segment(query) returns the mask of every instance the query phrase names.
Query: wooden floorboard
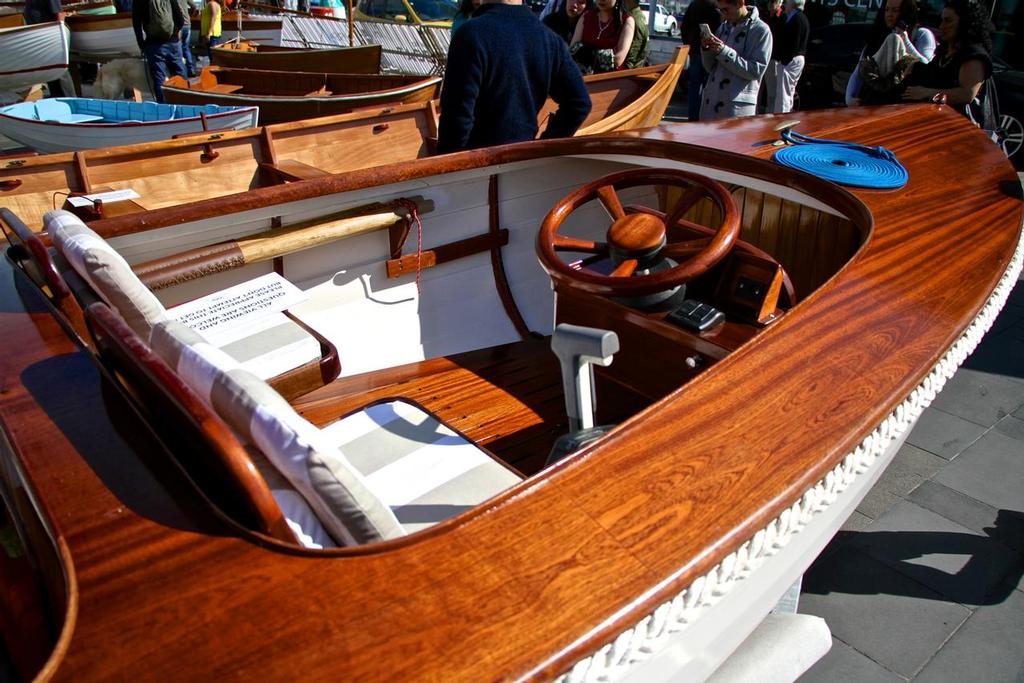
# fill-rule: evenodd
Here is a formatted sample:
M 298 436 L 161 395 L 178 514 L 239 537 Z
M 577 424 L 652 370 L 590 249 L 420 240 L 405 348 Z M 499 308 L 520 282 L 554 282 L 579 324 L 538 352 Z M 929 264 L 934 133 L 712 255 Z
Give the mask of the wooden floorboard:
M 374 401 L 390 397 L 401 397 L 418 402 L 445 422 L 523 473 L 529 475 L 541 469 L 554 441 L 568 430 L 558 361 L 550 349 L 550 339 L 534 339 L 450 356 L 340 379 L 294 401 L 295 408 L 314 423 L 323 426 Z M 645 406 L 644 399 L 623 388 L 609 386 L 598 380 L 598 422 L 615 424 Z

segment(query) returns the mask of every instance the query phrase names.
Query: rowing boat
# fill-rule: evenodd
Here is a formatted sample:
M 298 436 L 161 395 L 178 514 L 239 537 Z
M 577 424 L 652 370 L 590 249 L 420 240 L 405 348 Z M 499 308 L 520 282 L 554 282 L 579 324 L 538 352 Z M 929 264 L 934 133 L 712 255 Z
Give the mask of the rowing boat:
M 314 73 L 207 67 L 201 73 L 197 83 L 178 76 L 171 77 L 163 83 L 164 98 L 168 103 L 185 104 L 215 104 L 223 106 L 259 106 L 263 123 L 269 124 L 313 118 L 348 112 L 354 109 L 392 104 L 404 104 L 429 101 L 438 95 L 441 78 L 397 75 Z
M 988 329 L 1020 275 L 1022 205 L 1016 172 L 983 133 L 945 105 L 919 105 L 801 113 L 803 133 L 889 147 L 910 173 L 902 190 L 850 190 L 772 162 L 775 117 L 679 125 L 608 136 L 542 141 L 423 159 L 93 222 L 94 238 L 64 213 L 50 223 L 53 252 L 8 212 L 2 218 L 13 245 L 0 282 L 0 330 L 8 349 L 0 369 L 5 498 L 31 562 L 13 563 L 23 621 L 4 633 L 8 652 L 37 654 L 25 673 L 79 680 L 238 677 L 326 679 L 704 680 L 724 663 L 754 679 L 766 670 L 791 680 L 832 642 L 822 624 L 795 640 L 777 625 L 812 617 L 769 615 L 881 474 L 920 414 Z M 340 361 L 302 387 L 274 390 L 231 366 L 233 357 L 161 318 L 134 315 L 130 301 L 152 291 L 162 309 L 250 285 L 256 276 L 300 292 L 286 310 Z M 109 247 L 134 265 L 104 279 L 81 264 L 119 262 L 79 251 Z M 676 304 L 693 298 L 724 313 L 726 320 L 699 331 L 704 314 Z M 747 637 L 768 628 L 777 638 L 751 662 Z M 601 426 L 579 450 L 560 436 Z M 329 492 L 356 491 L 344 513 Z M 950 180 L 951 165 L 978 170 Z M 244 408 L 258 391 L 263 412 Z M 287 463 L 308 463 L 308 481 Z M 284 444 L 272 434 L 302 434 Z
M 312 49 L 308 49 L 258 44 L 244 41 L 238 43 L 230 42 L 214 47 L 211 51 L 213 65 L 222 67 L 283 71 L 364 74 L 376 74 L 380 72 L 381 56 L 381 45 Z
M 70 44 L 72 52 L 83 61 L 108 61 L 115 58 L 139 56 L 140 52 L 134 32 L 131 12 L 120 12 L 112 14 L 75 14 L 67 17 L 66 22 L 71 33 Z M 242 16 L 242 35 L 247 39 L 257 41 L 267 45 L 280 45 L 283 20 L 279 18 Z M 233 12 L 227 12 L 224 18 L 222 40 L 233 40 L 238 36 L 237 15 Z M 200 28 L 199 19 L 192 19 L 193 34 L 198 36 Z
M 4 28 L 0 28 L 0 90 L 17 90 L 33 85 L 47 82 L 58 79 L 67 71 L 69 54 L 68 33 L 63 23 L 56 22 Z
M 137 144 L 212 130 L 233 130 L 256 127 L 259 111 L 254 107 L 234 107 L 178 105 L 163 105 L 152 102 L 133 102 L 86 98 L 47 98 L 33 102 L 26 102 L 0 107 L 0 134 L 40 152 L 49 153 L 108 147 L 114 143 Z
M 131 189 L 139 195 L 133 204 L 148 209 L 172 206 L 191 200 L 210 199 L 267 185 L 416 159 L 430 155 L 438 132 L 436 103 L 420 103 L 267 126 L 247 131 L 222 131 L 169 141 L 36 157 L 13 157 L 0 160 L 0 205 L 8 205 L 33 229 L 41 229 L 43 213 L 53 208 L 53 192 L 86 194 L 105 189 Z M 595 134 L 656 125 L 663 116 L 686 59 L 684 47 L 669 64 L 584 78 L 594 107 L 577 135 Z M 290 169 L 288 173 L 268 169 L 267 163 Z M 548 107 L 540 115 L 546 121 Z

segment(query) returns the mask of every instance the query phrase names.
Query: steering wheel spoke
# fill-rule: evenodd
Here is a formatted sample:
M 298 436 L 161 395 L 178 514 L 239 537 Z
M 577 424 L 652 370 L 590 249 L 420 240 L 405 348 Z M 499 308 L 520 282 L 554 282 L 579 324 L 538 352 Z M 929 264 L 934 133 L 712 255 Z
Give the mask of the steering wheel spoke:
M 698 184 L 689 187 L 683 192 L 682 196 L 678 199 L 674 208 L 667 216 L 665 222 L 667 226 L 672 226 L 679 222 L 689 209 L 693 207 L 700 199 L 707 195 L 706 188 Z
M 610 275 L 613 277 L 631 277 L 638 267 L 638 261 L 635 259 L 627 259 L 619 264 L 612 272 Z
M 553 241 L 553 246 L 556 251 L 566 251 L 596 254 L 603 254 L 607 252 L 608 248 L 605 242 L 581 239 L 562 235 L 555 235 Z
M 708 237 L 667 244 L 661 252 L 664 256 L 679 261 L 690 259 L 708 247 L 712 238 Z
M 613 220 L 618 220 L 624 217 L 626 213 L 615 189 L 612 185 L 604 185 L 597 188 L 595 192 L 599 200 Z

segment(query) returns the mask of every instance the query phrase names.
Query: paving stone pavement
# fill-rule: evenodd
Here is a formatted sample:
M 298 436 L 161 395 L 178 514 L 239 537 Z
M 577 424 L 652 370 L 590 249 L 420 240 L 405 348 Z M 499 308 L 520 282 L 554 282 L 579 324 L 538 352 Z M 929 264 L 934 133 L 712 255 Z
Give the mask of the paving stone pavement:
M 824 617 L 833 634 L 833 646 L 829 653 L 799 680 L 805 683 L 854 681 L 989 682 L 1024 683 L 1024 373 L 1024 277 L 988 335 L 924 414 L 885 473 L 805 576 L 799 611 Z

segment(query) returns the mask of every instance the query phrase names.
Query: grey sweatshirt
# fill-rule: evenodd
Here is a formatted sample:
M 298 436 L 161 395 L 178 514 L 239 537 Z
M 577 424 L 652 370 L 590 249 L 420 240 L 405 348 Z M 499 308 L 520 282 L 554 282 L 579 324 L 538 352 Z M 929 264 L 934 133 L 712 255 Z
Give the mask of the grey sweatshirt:
M 769 26 L 759 18 L 757 8 L 751 5 L 747 16 L 735 26 L 726 21 L 717 28 L 716 35 L 726 44 L 717 55 L 707 50 L 701 50 L 702 63 L 709 75 L 704 91 L 701 118 L 720 118 L 720 113 L 731 103 L 756 104 L 759 86 L 768 65 L 772 47 L 772 38 Z

